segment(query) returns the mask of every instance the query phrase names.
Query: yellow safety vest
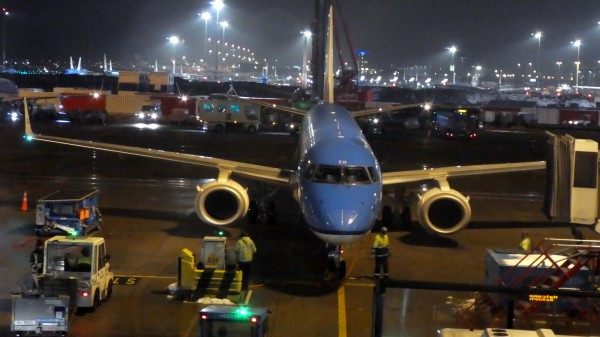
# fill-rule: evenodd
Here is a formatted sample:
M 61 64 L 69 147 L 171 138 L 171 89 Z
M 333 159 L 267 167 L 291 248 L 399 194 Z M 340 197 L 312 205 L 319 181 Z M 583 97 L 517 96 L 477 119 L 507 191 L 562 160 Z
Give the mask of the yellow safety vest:
M 389 240 L 387 234 L 384 234 L 378 233 L 375 237 L 373 244 L 373 253 L 379 258 L 383 257 L 387 257 L 389 252 Z

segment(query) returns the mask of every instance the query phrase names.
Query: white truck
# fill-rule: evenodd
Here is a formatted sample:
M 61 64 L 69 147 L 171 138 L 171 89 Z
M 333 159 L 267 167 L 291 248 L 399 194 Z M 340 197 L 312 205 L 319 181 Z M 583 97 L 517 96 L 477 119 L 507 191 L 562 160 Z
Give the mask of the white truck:
M 233 101 L 225 99 L 201 99 L 196 101 L 196 115 L 199 121 L 207 131 L 215 131 L 219 132 L 228 131 L 243 131 L 251 133 L 258 131 L 260 123 L 260 118 L 261 106 L 247 102 Z
M 16 336 L 27 335 L 56 335 L 65 336 L 68 332 L 69 318 L 79 309 L 96 309 L 102 301 L 108 300 L 112 296 L 113 273 L 108 262 L 109 256 L 106 252 L 106 247 L 104 239 L 100 237 L 84 237 L 80 238 L 63 236 L 54 236 L 46 241 L 44 247 L 44 263 L 43 274 L 34 276 L 34 289 L 11 294 L 12 301 L 11 330 Z
M 55 236 L 45 241 L 44 270 L 44 277 L 59 279 L 68 278 L 78 278 L 77 295 L 77 308 L 88 308 L 93 310 L 99 306 L 101 302 L 110 298 L 112 294 L 112 288 L 114 277 L 108 261 L 110 257 L 106 251 L 106 245 L 103 237 L 85 237 Z
M 151 101 L 147 101 L 142 103 L 142 105 L 136 114 L 136 120 L 143 123 L 158 123 L 162 117 L 161 102 L 157 100 L 153 100 Z

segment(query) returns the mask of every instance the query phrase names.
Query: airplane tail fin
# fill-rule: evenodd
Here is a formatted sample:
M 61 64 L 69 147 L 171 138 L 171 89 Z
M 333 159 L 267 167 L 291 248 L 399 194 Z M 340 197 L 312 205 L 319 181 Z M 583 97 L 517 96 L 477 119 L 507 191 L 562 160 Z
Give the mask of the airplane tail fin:
M 71 56 L 70 57 L 70 69 L 74 69 L 73 60 Z
M 333 68 L 334 59 L 333 56 L 333 6 L 330 6 L 328 24 L 328 30 L 329 30 L 327 42 L 326 66 L 325 77 L 324 93 L 323 100 L 326 103 L 334 103 L 334 91 Z
M 81 57 L 79 57 L 78 62 L 77 70 L 81 70 Z

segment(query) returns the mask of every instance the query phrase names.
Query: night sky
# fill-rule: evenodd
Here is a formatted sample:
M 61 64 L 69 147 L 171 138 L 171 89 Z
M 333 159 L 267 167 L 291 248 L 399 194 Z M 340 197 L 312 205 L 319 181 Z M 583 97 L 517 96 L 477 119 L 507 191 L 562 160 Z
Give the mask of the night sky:
M 600 0 L 341 0 L 354 49 L 367 51 L 368 63 L 376 67 L 448 64 L 451 57 L 445 48 L 455 44 L 458 49 L 456 56 L 466 66 L 475 65 L 512 68 L 518 63 L 537 62 L 538 42 L 531 34 L 539 30 L 543 33 L 541 44 L 541 65 L 550 68 L 559 60 L 566 65 L 576 61 L 578 49 L 569 42 L 581 38 L 580 58 L 583 64 L 597 64 L 600 57 Z M 4 0 L 4 6 L 11 12 L 5 21 L 7 59 L 27 58 L 34 63 L 42 59 L 59 59 L 67 61 L 69 56 L 83 57 L 83 63 L 101 60 L 104 52 L 109 59 L 122 61 L 141 60 L 151 62 L 168 60 L 173 53 L 195 61 L 202 56 L 205 22 L 196 14 L 211 9 L 209 1 L 174 0 Z M 299 31 L 309 28 L 314 15 L 314 0 L 225 0 L 225 7 L 219 14 L 220 21 L 227 20 L 230 25 L 225 31 L 225 41 L 253 49 L 258 59 L 267 58 L 271 64 L 302 64 L 303 41 Z M 213 19 L 209 24 L 209 36 L 222 38 L 222 28 L 215 25 L 216 13 L 212 11 Z M 167 44 L 166 37 L 178 34 L 186 42 L 175 49 Z

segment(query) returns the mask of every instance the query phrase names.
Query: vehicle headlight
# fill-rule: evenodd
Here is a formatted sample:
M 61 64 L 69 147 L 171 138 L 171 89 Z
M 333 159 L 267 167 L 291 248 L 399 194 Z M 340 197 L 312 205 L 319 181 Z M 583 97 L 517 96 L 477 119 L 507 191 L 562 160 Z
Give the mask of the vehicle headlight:
M 144 117 L 144 113 L 140 112 L 137 114 L 139 119 L 143 119 Z
M 157 119 L 157 117 L 158 117 L 156 113 L 152 113 L 151 116 L 152 119 Z

